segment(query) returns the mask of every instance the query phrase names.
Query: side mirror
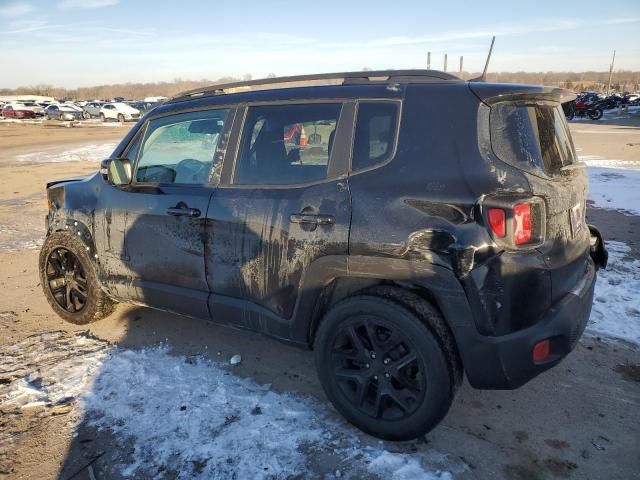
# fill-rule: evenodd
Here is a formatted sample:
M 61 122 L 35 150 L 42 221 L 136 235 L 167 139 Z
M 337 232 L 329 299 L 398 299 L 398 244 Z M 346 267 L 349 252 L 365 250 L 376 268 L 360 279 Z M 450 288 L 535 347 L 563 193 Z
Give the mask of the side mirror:
M 109 159 L 107 166 L 107 179 L 109 183 L 117 186 L 130 184 L 132 177 L 132 170 L 130 161 L 127 159 Z

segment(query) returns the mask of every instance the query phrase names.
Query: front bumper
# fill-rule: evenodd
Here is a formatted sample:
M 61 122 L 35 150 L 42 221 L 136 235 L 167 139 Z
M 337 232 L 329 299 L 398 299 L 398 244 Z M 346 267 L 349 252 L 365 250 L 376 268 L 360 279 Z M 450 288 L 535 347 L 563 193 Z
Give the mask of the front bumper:
M 527 328 L 510 334 L 499 336 L 484 336 L 470 328 L 455 332 L 467 377 L 474 388 L 485 389 L 515 389 L 558 363 L 575 347 L 585 328 L 591 312 L 596 276 L 596 267 L 592 259 L 587 258 L 585 272 L 573 289 L 559 300 L 547 311 L 542 320 Z M 543 362 L 534 362 L 532 352 L 537 342 L 550 339 L 551 353 Z

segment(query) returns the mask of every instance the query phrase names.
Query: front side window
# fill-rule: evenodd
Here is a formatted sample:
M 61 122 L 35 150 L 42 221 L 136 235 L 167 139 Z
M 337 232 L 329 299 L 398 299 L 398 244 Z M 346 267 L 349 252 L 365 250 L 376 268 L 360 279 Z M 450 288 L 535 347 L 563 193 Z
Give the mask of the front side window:
M 215 184 L 219 179 L 219 173 L 223 157 L 215 155 L 218 144 L 226 123 L 229 111 L 225 109 L 201 112 L 190 112 L 153 120 L 149 124 L 137 165 L 134 177 L 136 183 L 191 184 L 202 184 L 209 183 L 210 174 Z M 217 160 L 213 166 L 214 154 Z
M 356 171 L 366 169 L 382 163 L 389 159 L 393 152 L 397 127 L 399 106 L 398 102 L 359 102 L 358 109 L 352 161 L 352 170 Z
M 341 109 L 341 103 L 330 104 L 282 105 L 250 107 L 246 119 L 236 166 L 235 184 L 298 184 L 321 180 L 326 178 L 338 120 Z

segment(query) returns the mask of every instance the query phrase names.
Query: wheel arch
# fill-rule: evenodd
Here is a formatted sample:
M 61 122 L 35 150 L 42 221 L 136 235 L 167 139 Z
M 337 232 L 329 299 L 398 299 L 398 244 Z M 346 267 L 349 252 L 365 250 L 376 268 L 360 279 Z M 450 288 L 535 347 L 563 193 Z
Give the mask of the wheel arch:
M 47 237 L 52 234 L 58 232 L 69 232 L 75 235 L 84 244 L 90 258 L 95 265 L 98 266 L 98 256 L 91 228 L 83 221 L 59 215 L 53 214 L 48 217 L 47 233 L 46 234 Z
M 386 285 L 411 291 L 430 303 L 439 311 L 458 345 L 456 334 L 460 327 L 474 326 L 472 315 L 464 289 L 453 271 L 444 265 L 393 258 L 343 256 L 339 257 L 324 257 L 311 264 L 292 320 L 291 335 L 293 341 L 312 348 L 316 333 L 323 316 L 329 308 L 341 300 L 358 292 L 375 286 Z

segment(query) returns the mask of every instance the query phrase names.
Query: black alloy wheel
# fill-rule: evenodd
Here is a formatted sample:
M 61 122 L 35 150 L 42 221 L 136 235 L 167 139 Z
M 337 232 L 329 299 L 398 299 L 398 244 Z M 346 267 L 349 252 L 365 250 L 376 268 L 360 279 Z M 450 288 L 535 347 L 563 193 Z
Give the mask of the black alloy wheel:
M 331 367 L 335 380 L 341 391 L 354 407 L 372 418 L 386 420 L 399 420 L 411 415 L 422 402 L 427 386 L 426 374 L 422 359 L 416 354 L 415 347 L 409 338 L 401 331 L 383 319 L 364 316 L 343 325 L 337 334 L 331 352 Z
M 46 273 L 49 291 L 59 306 L 71 313 L 76 313 L 80 312 L 85 308 L 88 297 L 87 278 L 81 263 L 74 253 L 64 248 L 57 248 L 48 255 L 46 262 Z

